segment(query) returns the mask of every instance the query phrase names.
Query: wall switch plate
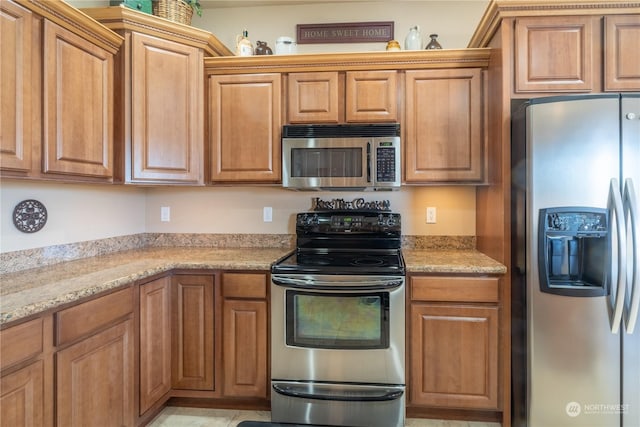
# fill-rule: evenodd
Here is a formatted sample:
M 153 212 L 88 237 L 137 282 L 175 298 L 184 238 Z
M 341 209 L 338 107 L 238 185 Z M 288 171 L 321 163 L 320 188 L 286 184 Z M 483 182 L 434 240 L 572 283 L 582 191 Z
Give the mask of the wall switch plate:
M 435 224 L 436 222 L 436 216 L 437 212 L 436 211 L 436 207 L 427 207 L 426 210 L 426 223 L 431 224 Z
M 166 206 L 162 206 L 164 207 L 161 207 L 161 221 L 164 222 L 170 222 L 170 207 Z
M 263 221 L 266 222 L 272 222 L 273 219 L 272 214 L 272 207 L 264 207 L 263 210 Z

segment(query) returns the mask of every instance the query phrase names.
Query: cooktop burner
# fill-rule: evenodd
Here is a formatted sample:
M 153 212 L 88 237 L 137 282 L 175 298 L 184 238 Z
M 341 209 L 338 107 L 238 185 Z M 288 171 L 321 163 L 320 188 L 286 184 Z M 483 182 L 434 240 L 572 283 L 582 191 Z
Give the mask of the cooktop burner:
M 405 274 L 404 262 L 400 250 L 394 249 L 385 250 L 355 251 L 350 250 L 342 251 L 336 250 L 322 251 L 296 250 L 272 266 L 272 273 L 321 274 L 369 274 L 373 275 L 386 274 Z

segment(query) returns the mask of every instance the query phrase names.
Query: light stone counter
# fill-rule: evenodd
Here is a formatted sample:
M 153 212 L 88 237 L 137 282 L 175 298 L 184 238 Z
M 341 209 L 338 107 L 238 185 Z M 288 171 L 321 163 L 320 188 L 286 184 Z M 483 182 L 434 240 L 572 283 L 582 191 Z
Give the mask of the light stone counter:
M 269 270 L 271 264 L 290 252 L 290 248 L 259 249 L 255 248 L 152 248 L 131 250 L 87 258 L 0 275 L 0 326 L 34 315 L 55 309 L 69 303 L 174 269 L 258 270 Z M 475 250 L 442 250 L 404 249 L 403 253 L 408 273 L 463 273 L 502 274 L 507 271 L 503 265 Z
M 507 270 L 505 266 L 484 254 L 476 250 L 443 250 L 421 249 L 403 249 L 403 255 L 406 267 L 408 273 L 432 273 L 455 274 L 505 274 Z
M 148 277 L 174 269 L 268 270 L 273 262 L 291 251 L 285 248 L 269 249 L 245 248 L 153 248 L 132 250 L 56 264 L 49 266 L 0 275 L 0 326 L 33 315 L 44 312 L 104 291 L 117 288 Z

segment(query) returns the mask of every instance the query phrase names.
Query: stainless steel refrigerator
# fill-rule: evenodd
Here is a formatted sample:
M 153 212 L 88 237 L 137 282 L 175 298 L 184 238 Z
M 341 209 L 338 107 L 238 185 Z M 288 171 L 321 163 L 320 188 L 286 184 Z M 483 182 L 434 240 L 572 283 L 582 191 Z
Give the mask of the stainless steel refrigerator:
M 512 118 L 512 313 L 513 426 L 546 427 L 640 427 L 640 322 L 638 318 L 640 262 L 638 201 L 640 197 L 640 94 L 602 95 L 541 98 L 513 103 Z

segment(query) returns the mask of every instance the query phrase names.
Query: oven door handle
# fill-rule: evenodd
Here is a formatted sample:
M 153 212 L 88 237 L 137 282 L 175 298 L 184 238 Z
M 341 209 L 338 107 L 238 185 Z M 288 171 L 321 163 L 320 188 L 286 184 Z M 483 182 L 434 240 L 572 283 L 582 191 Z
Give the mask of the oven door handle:
M 302 386 L 298 388 L 291 385 L 284 387 L 277 384 L 272 384 L 272 388 L 278 393 L 290 397 L 312 399 L 316 400 L 335 401 L 364 402 L 377 402 L 397 400 L 405 393 L 401 390 L 386 390 L 379 392 L 358 393 L 357 391 L 341 394 L 325 393 L 317 392 L 311 393 L 304 391 L 307 387 Z
M 386 290 L 398 288 L 403 285 L 404 281 L 402 277 L 391 279 L 381 279 L 369 278 L 361 280 L 353 280 L 327 281 L 311 279 L 297 278 L 277 276 L 272 276 L 272 282 L 276 285 L 284 287 L 302 289 L 325 290 Z

